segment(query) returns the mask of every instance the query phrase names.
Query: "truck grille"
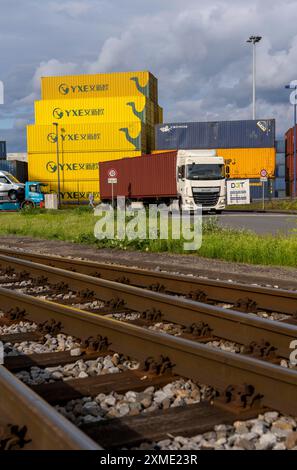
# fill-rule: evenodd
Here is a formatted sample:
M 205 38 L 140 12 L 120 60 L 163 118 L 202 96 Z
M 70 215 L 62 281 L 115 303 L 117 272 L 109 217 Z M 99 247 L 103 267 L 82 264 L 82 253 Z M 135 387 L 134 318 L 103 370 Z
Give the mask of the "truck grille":
M 218 202 L 220 193 L 219 190 L 205 191 L 198 190 L 194 188 L 193 189 L 193 196 L 194 200 L 197 205 L 202 205 L 202 207 L 211 207 L 215 206 Z

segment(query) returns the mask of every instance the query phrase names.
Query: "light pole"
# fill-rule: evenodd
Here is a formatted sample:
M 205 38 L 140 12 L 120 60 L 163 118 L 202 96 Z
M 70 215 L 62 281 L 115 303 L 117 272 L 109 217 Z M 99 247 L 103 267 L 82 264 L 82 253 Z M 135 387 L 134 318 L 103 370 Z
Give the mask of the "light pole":
M 295 93 L 294 100 L 294 104 L 293 102 L 294 108 L 294 120 L 293 124 L 294 128 L 294 147 L 293 166 L 293 179 L 294 177 L 293 186 L 293 193 L 292 195 L 294 199 L 296 196 L 296 95 Z M 285 88 L 287 89 L 291 89 L 296 91 L 297 89 L 297 84 L 295 84 L 291 83 L 290 85 L 286 85 Z
M 61 157 L 62 163 L 62 169 L 63 167 L 62 176 L 62 191 L 65 192 L 65 186 L 64 169 L 64 146 L 65 132 L 66 132 L 64 128 L 61 128 L 61 153 L 62 159 Z
M 55 123 L 54 121 L 53 125 L 55 126 L 56 130 L 56 149 L 57 167 L 58 185 L 58 207 L 60 210 L 61 206 L 60 187 L 60 170 L 59 151 L 59 138 L 58 127 L 58 123 Z
M 257 119 L 256 118 L 256 43 L 261 42 L 259 41 L 263 38 L 260 36 L 250 36 L 248 40 L 247 39 L 247 43 L 251 43 L 253 46 L 253 120 Z

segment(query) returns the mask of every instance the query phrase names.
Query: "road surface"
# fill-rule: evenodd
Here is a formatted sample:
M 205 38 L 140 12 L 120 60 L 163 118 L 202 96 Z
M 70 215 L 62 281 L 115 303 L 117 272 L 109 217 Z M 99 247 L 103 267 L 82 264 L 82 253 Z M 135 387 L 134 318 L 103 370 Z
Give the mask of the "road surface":
M 236 229 L 245 229 L 250 230 L 258 234 L 271 234 L 275 235 L 279 233 L 297 237 L 297 215 L 282 214 L 244 213 L 237 213 L 233 214 L 227 213 L 216 216 L 205 216 L 205 218 L 210 217 L 216 217 L 220 225 L 224 227 L 228 227 Z

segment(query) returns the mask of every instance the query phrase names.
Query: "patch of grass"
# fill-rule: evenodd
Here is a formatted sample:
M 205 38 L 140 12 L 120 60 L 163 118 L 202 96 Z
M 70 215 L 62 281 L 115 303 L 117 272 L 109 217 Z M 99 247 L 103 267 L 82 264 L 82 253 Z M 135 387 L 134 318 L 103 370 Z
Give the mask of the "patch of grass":
M 98 219 L 94 217 L 92 209 L 86 208 L 77 208 L 72 210 L 50 211 L 37 209 L 16 213 L 0 213 L 0 235 L 15 235 L 66 241 L 94 246 L 98 248 L 114 248 L 126 250 L 136 250 L 154 252 L 163 252 L 193 254 L 183 249 L 183 240 L 175 240 L 171 238 L 167 240 L 150 240 L 146 239 L 124 240 L 115 239 L 109 240 L 97 240 L 94 235 L 95 224 Z M 216 217 L 210 217 L 203 224 L 203 239 L 201 248 L 197 251 L 197 255 L 209 258 L 226 260 L 232 262 L 241 262 L 253 264 L 289 266 L 297 267 L 297 233 L 290 236 L 279 235 L 275 236 L 265 235 L 259 235 L 246 231 L 223 228 L 218 225 Z

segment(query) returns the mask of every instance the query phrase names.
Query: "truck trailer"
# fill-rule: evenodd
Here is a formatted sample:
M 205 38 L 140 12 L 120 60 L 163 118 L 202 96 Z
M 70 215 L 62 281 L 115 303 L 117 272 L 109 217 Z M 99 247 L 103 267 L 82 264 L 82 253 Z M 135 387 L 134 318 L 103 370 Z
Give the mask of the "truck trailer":
M 226 192 L 224 158 L 217 156 L 216 150 L 176 150 L 174 151 L 151 154 L 138 157 L 109 161 L 100 163 L 100 200 L 107 203 L 119 196 L 124 196 L 129 203 L 140 201 L 145 204 L 154 203 L 165 203 L 170 206 L 177 199 L 180 209 L 191 212 L 198 206 L 202 206 L 203 211 L 220 213 L 225 207 Z

